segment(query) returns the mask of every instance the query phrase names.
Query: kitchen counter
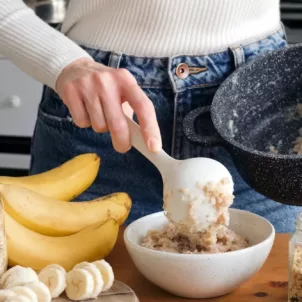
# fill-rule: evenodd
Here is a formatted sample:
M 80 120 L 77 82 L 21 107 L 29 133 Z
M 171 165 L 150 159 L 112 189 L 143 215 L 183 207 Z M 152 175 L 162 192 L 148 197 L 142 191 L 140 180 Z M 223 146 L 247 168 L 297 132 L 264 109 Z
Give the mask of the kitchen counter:
M 209 302 L 215 301 L 224 302 L 256 302 L 261 301 L 270 302 L 287 301 L 287 282 L 288 278 L 287 274 L 288 260 L 288 247 L 289 235 L 285 234 L 277 234 L 273 248 L 268 259 L 260 271 L 249 281 L 231 294 L 214 299 L 209 299 L 203 300 Z M 147 302 L 160 301 L 164 302 L 189 301 L 195 300 L 179 298 L 165 292 L 149 282 L 138 272 L 130 258 L 123 242 L 123 236 L 124 228 L 122 228 L 116 245 L 114 249 L 107 259 L 113 267 L 115 273 L 116 279 L 121 281 L 130 286 L 137 295 L 141 302 Z

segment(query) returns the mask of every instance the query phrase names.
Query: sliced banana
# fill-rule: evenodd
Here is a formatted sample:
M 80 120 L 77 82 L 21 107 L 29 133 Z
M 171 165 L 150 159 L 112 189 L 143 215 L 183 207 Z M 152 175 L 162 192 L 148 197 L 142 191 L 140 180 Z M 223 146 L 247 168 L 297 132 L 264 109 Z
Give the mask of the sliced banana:
M 3 289 L 5 285 L 7 279 L 11 273 L 17 270 L 18 271 L 22 269 L 23 269 L 23 267 L 16 265 L 18 266 L 15 266 L 3 273 L 0 279 L 0 285 L 1 289 Z
M 53 299 L 51 299 L 51 295 L 49 290 L 45 284 L 39 281 L 37 282 L 35 282 L 24 285 L 34 291 L 38 299 L 38 302 L 49 302 Z
M 7 299 L 8 298 L 15 296 L 16 294 L 10 290 L 0 290 L 0 302 L 5 302 Z
M 74 266 L 73 269 L 80 269 L 84 267 L 86 265 L 90 265 L 90 262 L 85 261 L 80 263 L 79 263 Z
M 22 267 L 17 265 L 3 273 L 0 279 L 0 285 L 1 289 L 3 289 L 5 285 L 7 279 L 10 274 L 14 271 L 19 270 L 24 268 Z
M 56 298 L 60 296 L 62 294 L 66 287 L 66 274 L 65 270 L 63 271 L 57 268 L 51 267 L 53 266 L 49 266 L 42 269 L 38 275 L 39 280 L 45 284 L 48 288 L 50 292 L 52 298 Z
M 19 296 L 19 295 L 28 297 L 32 302 L 38 302 L 38 300 L 37 296 L 33 290 L 24 286 L 15 286 L 17 287 L 13 287 L 9 289 L 14 293 Z
M 65 291 L 68 298 L 72 300 L 77 301 L 83 300 L 91 298 L 92 294 L 94 290 L 94 281 L 93 277 L 88 270 L 82 269 L 72 269 L 71 271 L 67 273 L 66 281 L 67 285 Z
M 3 274 L 0 281 L 1 285 L 2 288 L 7 289 L 11 288 L 12 287 L 25 285 L 25 284 L 38 281 L 38 277 L 35 271 L 29 267 L 15 266 L 7 271 Z
M 104 283 L 103 290 L 104 291 L 105 291 L 109 290 L 112 286 L 115 278 L 113 270 L 110 264 L 104 260 L 99 260 L 92 263 L 98 268 L 102 275 Z
M 15 295 L 17 296 L 13 296 L 6 299 L 5 302 L 33 302 L 30 300 L 31 299 L 27 297 L 22 295 Z
M 66 273 L 65 269 L 61 266 L 57 264 L 49 264 L 51 265 L 47 265 L 43 270 L 49 268 L 55 268 L 61 271 L 65 274 L 66 274 Z
M 9 270 L 7 270 L 7 271 L 3 273 L 0 279 L 0 288 L 3 289 L 4 287 L 5 282 L 7 278 L 10 273 L 9 274 Z
M 101 292 L 103 288 L 104 283 L 103 278 L 101 273 L 95 265 L 91 263 L 87 262 L 83 262 L 76 265 L 76 269 L 84 269 L 88 271 L 92 276 L 94 281 L 94 287 L 93 291 L 91 295 L 91 298 L 96 298 Z

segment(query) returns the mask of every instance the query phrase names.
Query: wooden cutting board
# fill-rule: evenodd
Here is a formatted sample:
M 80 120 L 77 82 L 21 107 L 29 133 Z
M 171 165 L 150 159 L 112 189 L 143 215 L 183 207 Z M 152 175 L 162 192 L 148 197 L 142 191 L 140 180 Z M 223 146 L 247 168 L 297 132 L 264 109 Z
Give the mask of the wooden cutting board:
M 111 289 L 105 292 L 100 294 L 99 298 L 95 299 L 85 300 L 83 300 L 83 302 L 87 302 L 91 301 L 98 302 L 139 302 L 139 300 L 132 289 L 123 283 L 119 281 L 115 280 L 115 281 Z M 58 302 L 68 302 L 72 301 L 68 299 L 65 295 L 65 294 L 60 297 L 55 299 L 53 299 L 53 301 Z

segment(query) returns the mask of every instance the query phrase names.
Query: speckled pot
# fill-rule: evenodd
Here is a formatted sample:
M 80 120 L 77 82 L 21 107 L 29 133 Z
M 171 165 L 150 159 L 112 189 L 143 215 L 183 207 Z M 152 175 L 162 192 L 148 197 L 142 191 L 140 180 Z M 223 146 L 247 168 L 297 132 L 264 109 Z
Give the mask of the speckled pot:
M 229 151 L 242 178 L 254 189 L 265 196 L 281 203 L 296 205 L 302 205 L 302 156 L 293 154 L 291 150 L 302 126 L 302 119 L 294 115 L 297 104 L 302 104 L 302 43 L 278 51 L 252 62 L 237 70 L 221 85 L 215 96 L 211 107 L 199 108 L 189 113 L 184 119 L 183 128 L 186 137 L 193 143 L 205 146 L 224 146 Z M 197 118 L 210 112 L 213 124 L 217 132 L 216 136 L 206 137 L 200 136 L 195 132 L 194 125 Z M 269 151 L 269 146 L 277 147 L 279 154 L 274 154 Z

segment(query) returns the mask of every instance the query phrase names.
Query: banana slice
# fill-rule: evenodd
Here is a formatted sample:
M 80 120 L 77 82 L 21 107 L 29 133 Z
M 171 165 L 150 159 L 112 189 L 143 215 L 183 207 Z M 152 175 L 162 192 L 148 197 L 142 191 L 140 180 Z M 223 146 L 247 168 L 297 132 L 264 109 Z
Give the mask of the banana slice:
M 94 290 L 94 281 L 93 277 L 88 270 L 82 269 L 74 269 L 67 273 L 66 281 L 67 285 L 65 290 L 67 297 L 71 300 L 78 301 L 87 299 L 91 298 L 91 296 Z
M 22 269 L 24 267 L 22 267 L 18 265 L 17 265 L 3 273 L 0 279 L 0 285 L 1 289 L 4 289 L 6 281 L 8 277 L 13 271 Z
M 38 300 L 37 296 L 33 290 L 24 286 L 15 286 L 17 287 L 13 287 L 9 289 L 14 293 L 19 296 L 19 295 L 27 297 L 33 302 L 38 302 Z
M 17 265 L 3 273 L 0 279 L 0 287 L 3 289 L 5 285 L 7 279 L 10 274 L 14 271 L 23 269 L 23 267 L 22 267 L 18 265 Z
M 8 300 L 7 299 L 16 295 L 15 293 L 10 290 L 0 290 L 0 302 L 4 302 Z
M 105 291 L 109 290 L 112 286 L 115 278 L 113 270 L 110 264 L 104 260 L 99 260 L 92 263 L 98 268 L 102 275 L 104 283 L 103 290 L 104 291 Z
M 0 279 L 0 288 L 3 289 L 4 287 L 5 282 L 7 277 L 8 277 L 9 273 L 9 270 L 7 270 L 7 271 L 3 273 Z
M 30 300 L 31 299 L 27 297 L 22 295 L 15 295 L 17 296 L 13 296 L 6 299 L 5 302 L 33 302 Z
M 86 265 L 90 265 L 90 262 L 85 261 L 80 263 L 79 263 L 74 266 L 73 269 L 78 269 L 82 268 Z
M 66 287 L 66 274 L 65 270 L 63 271 L 57 268 L 51 267 L 53 266 L 49 266 L 42 269 L 38 275 L 39 280 L 45 284 L 48 288 L 50 292 L 52 298 L 56 298 L 60 296 L 62 294 Z
M 94 287 L 93 291 L 91 295 L 91 298 L 96 298 L 101 292 L 103 288 L 104 283 L 103 278 L 101 273 L 95 265 L 91 263 L 87 262 L 83 262 L 78 264 L 75 266 L 75 269 L 84 269 L 88 271 L 92 276 L 94 281 Z
M 54 268 L 59 270 L 63 272 L 62 273 L 66 274 L 66 273 L 65 269 L 61 266 L 57 264 L 49 264 L 51 265 L 47 265 L 43 270 L 49 268 Z
M 38 282 L 34 282 L 24 285 L 28 288 L 29 288 L 34 291 L 38 299 L 38 302 L 50 302 L 51 300 L 51 295 L 49 290 L 45 284 L 39 281 Z
M 29 267 L 15 266 L 4 273 L 1 278 L 0 283 L 2 288 L 7 289 L 11 288 L 12 287 L 25 285 L 25 284 L 38 281 L 38 277 L 35 271 Z

